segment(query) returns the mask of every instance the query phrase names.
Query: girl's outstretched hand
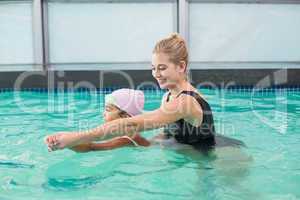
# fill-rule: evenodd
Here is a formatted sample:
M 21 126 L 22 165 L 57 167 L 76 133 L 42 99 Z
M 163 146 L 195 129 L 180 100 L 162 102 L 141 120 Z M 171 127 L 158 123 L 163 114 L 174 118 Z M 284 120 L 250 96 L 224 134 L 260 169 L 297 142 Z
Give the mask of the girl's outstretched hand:
M 63 132 L 59 132 L 59 133 L 54 134 L 46 137 L 45 140 L 46 145 L 47 143 L 48 149 L 49 151 L 53 151 L 66 148 L 73 146 L 74 142 L 76 142 L 76 134 L 72 133 Z

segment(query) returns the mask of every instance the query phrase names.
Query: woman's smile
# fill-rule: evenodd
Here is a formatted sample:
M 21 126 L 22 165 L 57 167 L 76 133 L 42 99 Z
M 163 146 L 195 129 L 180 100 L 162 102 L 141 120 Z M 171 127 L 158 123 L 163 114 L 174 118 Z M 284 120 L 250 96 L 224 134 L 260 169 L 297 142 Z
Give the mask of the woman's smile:
M 158 79 L 156 80 L 160 83 L 162 83 L 166 82 L 166 79 Z

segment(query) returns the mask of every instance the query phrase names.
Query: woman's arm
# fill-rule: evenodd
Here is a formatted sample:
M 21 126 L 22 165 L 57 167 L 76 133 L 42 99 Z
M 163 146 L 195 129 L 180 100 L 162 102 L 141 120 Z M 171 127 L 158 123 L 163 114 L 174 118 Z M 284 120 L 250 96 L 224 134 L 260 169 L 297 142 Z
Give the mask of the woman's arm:
M 186 118 L 190 117 L 195 111 L 195 107 L 193 103 L 194 99 L 186 95 L 183 95 L 178 98 L 164 104 L 158 109 L 154 111 L 128 118 L 124 118 L 115 120 L 104 124 L 100 126 L 90 130 L 81 132 L 61 133 L 55 134 L 46 138 L 46 142 L 51 150 L 55 150 L 59 149 L 68 148 L 80 144 L 98 140 L 104 140 L 108 138 L 125 135 L 131 136 L 135 133 L 140 131 L 153 129 L 162 127 L 168 124 L 176 121 L 182 118 Z

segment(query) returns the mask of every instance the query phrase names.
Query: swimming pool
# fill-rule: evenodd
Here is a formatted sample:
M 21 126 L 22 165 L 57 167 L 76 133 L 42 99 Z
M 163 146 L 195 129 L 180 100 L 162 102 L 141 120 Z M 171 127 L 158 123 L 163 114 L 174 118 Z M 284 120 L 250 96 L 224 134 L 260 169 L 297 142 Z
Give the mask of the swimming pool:
M 91 128 L 102 122 L 103 98 L 105 92 L 96 92 L 91 94 L 85 91 L 73 92 L 47 92 L 43 90 L 27 91 L 6 91 L 0 93 L 0 195 L 0 199 L 99 199 L 204 199 L 290 199 L 300 199 L 299 185 L 300 181 L 300 154 L 299 150 L 300 136 L 299 128 L 300 120 L 300 91 L 283 89 L 258 91 L 253 93 L 249 90 L 207 90 L 200 90 L 207 98 L 213 110 L 218 133 L 239 139 L 245 142 L 248 146 L 240 152 L 228 153 L 226 149 L 211 158 L 204 157 L 195 152 L 183 152 L 177 149 L 172 149 L 155 146 L 147 148 L 132 148 L 128 147 L 110 151 L 95 152 L 84 154 L 77 154 L 68 150 L 49 153 L 42 140 L 46 135 L 57 131 L 83 129 Z M 146 90 L 146 111 L 159 107 L 162 92 Z M 158 131 L 150 131 L 142 134 L 147 137 L 155 135 Z

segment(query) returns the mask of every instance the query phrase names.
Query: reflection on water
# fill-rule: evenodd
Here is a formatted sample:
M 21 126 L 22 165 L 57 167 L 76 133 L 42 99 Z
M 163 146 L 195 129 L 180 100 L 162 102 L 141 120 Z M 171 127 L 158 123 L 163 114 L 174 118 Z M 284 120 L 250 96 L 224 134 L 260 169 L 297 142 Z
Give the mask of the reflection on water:
M 223 145 L 212 150 L 208 153 L 204 153 L 188 145 L 178 144 L 174 139 L 170 139 L 164 142 L 161 142 L 161 146 L 167 150 L 169 158 L 177 158 L 174 160 L 170 159 L 167 163 L 177 166 L 177 168 L 191 168 L 196 171 L 197 179 L 197 185 L 193 191 L 196 196 L 209 199 L 218 199 L 219 197 L 214 195 L 225 193 L 221 190 L 230 190 L 230 188 L 236 192 L 238 192 L 243 199 L 252 199 L 260 194 L 258 194 L 247 187 L 243 187 L 241 183 L 246 181 L 250 171 L 251 165 L 253 163 L 253 159 L 250 155 L 246 153 L 246 147 L 241 143 L 238 145 L 234 144 L 230 146 Z M 173 156 L 169 157 L 171 153 Z M 229 195 L 228 198 L 232 198 Z

